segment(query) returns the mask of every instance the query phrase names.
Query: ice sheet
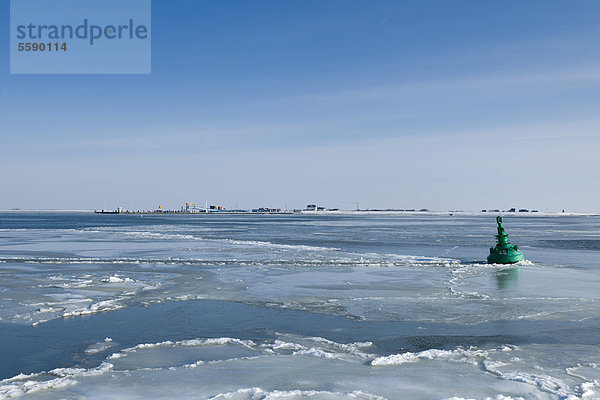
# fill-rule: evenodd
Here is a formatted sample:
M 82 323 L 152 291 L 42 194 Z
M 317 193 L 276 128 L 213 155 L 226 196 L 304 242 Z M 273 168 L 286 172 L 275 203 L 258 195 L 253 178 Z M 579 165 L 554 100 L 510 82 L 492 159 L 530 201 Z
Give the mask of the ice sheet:
M 70 321 L 117 313 L 137 307 L 208 299 L 248 304 L 286 314 L 287 310 L 306 311 L 299 324 L 319 323 L 315 315 L 337 316 L 366 325 L 338 327 L 347 341 L 301 335 L 307 328 L 285 322 L 286 331 L 269 340 L 268 322 L 243 329 L 234 318 L 222 318 L 224 326 L 214 328 L 214 336 L 190 339 L 185 328 L 165 334 L 161 341 L 144 341 L 143 333 L 136 345 L 125 348 L 118 342 L 123 326 L 85 343 L 66 365 L 27 375 L 17 375 L 0 382 L 0 398 L 24 397 L 33 399 L 118 398 L 128 399 L 177 398 L 290 399 L 300 398 L 415 399 L 600 399 L 598 334 L 600 253 L 595 243 L 600 240 L 600 217 L 546 216 L 505 218 L 505 226 L 528 260 L 513 266 L 483 264 L 496 227 L 488 216 L 406 215 L 303 215 L 266 217 L 102 216 L 18 216 L 0 215 L 0 324 L 40 329 L 49 321 Z M 393 331 L 386 323 L 411 324 L 410 333 Z M 365 332 L 365 326 L 382 327 L 382 331 Z M 161 323 L 169 326 L 168 314 Z

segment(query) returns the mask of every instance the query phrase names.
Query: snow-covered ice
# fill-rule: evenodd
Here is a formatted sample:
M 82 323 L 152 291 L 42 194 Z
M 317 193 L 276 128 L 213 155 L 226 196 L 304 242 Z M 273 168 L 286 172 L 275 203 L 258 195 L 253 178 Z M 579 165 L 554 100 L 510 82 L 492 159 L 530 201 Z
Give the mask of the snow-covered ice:
M 271 216 L 162 216 L 0 213 L 0 325 L 4 332 L 20 332 L 42 347 L 23 351 L 28 358 L 44 360 L 48 368 L 25 367 L 23 353 L 8 362 L 0 389 L 0 398 L 123 398 L 176 398 L 252 399 L 341 398 L 370 399 L 600 399 L 599 347 L 600 218 L 591 216 L 517 216 L 504 218 L 512 242 L 520 245 L 528 261 L 509 266 L 483 264 L 494 238 L 495 222 L 490 216 L 342 214 Z M 185 330 L 177 319 L 186 318 L 186 304 L 200 301 L 234 302 L 267 311 L 249 324 L 234 316 L 205 311 L 212 330 L 209 336 L 193 336 L 194 324 Z M 99 337 L 73 334 L 73 354 L 62 353 L 63 364 L 53 366 L 35 332 L 56 332 L 108 313 L 115 316 Z M 160 341 L 148 341 L 153 332 L 141 333 L 137 342 L 115 340 L 132 327 L 117 313 L 145 306 L 149 315 L 160 315 Z M 181 303 L 183 310 L 153 314 L 154 306 Z M 319 314 L 333 318 L 320 330 Z M 307 333 L 322 330 L 323 337 Z

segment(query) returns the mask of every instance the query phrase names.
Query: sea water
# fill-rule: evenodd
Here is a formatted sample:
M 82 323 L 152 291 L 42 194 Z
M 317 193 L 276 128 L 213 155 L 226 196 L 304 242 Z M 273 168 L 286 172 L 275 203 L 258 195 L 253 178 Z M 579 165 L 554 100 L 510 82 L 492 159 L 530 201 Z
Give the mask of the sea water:
M 489 265 L 484 263 L 496 231 L 494 215 L 402 214 L 187 215 L 98 215 L 87 213 L 36 213 L 14 212 L 0 214 L 0 398 L 63 399 L 514 399 L 600 399 L 600 217 L 508 214 L 503 221 L 513 244 L 518 244 L 527 260 L 515 265 Z

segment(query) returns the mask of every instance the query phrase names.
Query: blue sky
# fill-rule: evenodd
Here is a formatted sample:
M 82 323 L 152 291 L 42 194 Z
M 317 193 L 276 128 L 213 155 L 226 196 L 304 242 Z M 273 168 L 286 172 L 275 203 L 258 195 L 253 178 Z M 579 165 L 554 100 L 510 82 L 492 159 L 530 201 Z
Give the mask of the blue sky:
M 600 2 L 594 1 L 259 1 L 153 0 L 152 5 L 152 75 L 9 75 L 8 30 L 0 44 L 0 207 L 84 209 L 121 206 L 127 208 L 180 207 L 184 201 L 208 202 L 229 207 L 300 207 L 310 202 L 339 208 L 366 207 L 425 208 L 442 210 L 523 207 L 543 210 L 600 211 L 600 113 Z M 0 20 L 8 26 L 9 2 L 1 2 Z

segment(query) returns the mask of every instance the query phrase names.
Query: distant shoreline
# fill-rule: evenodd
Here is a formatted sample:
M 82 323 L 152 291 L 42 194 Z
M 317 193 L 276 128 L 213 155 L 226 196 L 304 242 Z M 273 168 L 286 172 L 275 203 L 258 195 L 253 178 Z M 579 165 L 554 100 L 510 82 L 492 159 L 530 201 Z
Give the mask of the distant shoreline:
M 134 211 L 110 212 L 100 213 L 92 210 L 30 209 L 12 209 L 8 210 L 0 210 L 1 213 L 72 213 L 87 214 L 110 215 L 196 215 L 200 216 L 217 215 L 326 215 L 330 216 L 337 215 L 396 215 L 419 216 L 493 216 L 497 215 L 527 217 L 539 217 L 582 216 L 586 217 L 595 216 L 600 216 L 600 213 L 578 212 L 563 212 L 559 211 L 541 212 L 510 212 L 506 211 L 494 212 L 468 211 L 416 211 L 374 210 L 345 210 L 305 211 L 258 212 L 246 211 L 248 212 L 231 211 L 203 212 L 177 212 Z

